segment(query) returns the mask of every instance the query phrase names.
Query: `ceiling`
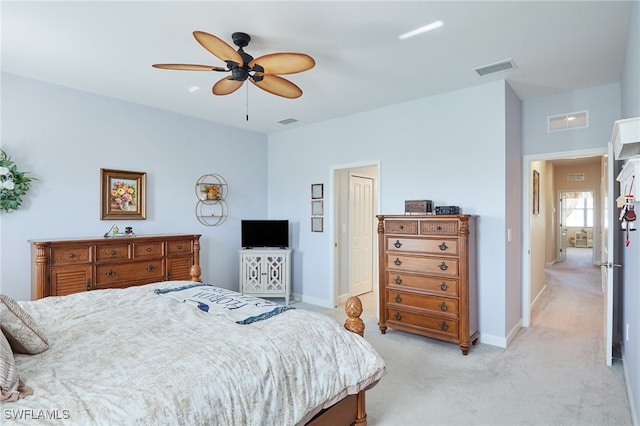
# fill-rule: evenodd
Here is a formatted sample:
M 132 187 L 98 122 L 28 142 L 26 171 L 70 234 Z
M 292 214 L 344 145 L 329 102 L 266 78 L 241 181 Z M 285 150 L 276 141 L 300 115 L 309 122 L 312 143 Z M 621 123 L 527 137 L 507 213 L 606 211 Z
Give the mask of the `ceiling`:
M 55 2 L 5 1 L 1 1 L 2 71 L 266 134 L 349 115 L 397 103 L 505 79 L 522 100 L 620 81 L 632 2 L 605 1 L 406 1 L 227 1 Z M 307 72 L 284 76 L 304 90 L 301 98 L 291 100 L 270 94 L 247 82 L 238 91 L 222 97 L 211 94 L 211 86 L 224 75 L 216 72 L 176 71 L 151 68 L 153 63 L 186 63 L 225 66 L 222 62 L 198 44 L 191 33 L 195 30 L 212 33 L 232 45 L 231 34 L 238 31 L 249 33 L 253 39 L 245 51 L 255 57 L 274 52 L 297 52 L 311 54 L 317 65 Z M 511 58 L 517 69 L 480 77 L 472 69 Z M 406 40 L 399 40 L 399 34 L 441 19 L 445 26 Z M 299 121 L 286 125 L 277 122 L 290 117 Z M 194 85 L 201 88 L 193 93 L 187 90 Z

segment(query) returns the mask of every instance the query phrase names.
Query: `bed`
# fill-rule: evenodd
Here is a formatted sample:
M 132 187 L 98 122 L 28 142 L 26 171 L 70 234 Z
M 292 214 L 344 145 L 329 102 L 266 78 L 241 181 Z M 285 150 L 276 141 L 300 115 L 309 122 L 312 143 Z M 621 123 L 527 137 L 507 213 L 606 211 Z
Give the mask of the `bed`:
M 47 340 L 48 348 L 36 355 L 14 353 L 15 369 L 27 394 L 30 387 L 34 393 L 11 402 L 2 402 L 3 418 L 12 420 L 13 424 L 54 424 L 111 425 L 115 424 L 228 425 L 314 425 L 366 424 L 365 391 L 375 385 L 386 373 L 384 362 L 367 341 L 357 334 L 364 330 L 359 315 L 363 311 L 356 297 L 347 302 L 347 320 L 344 327 L 326 315 L 301 309 L 276 308 L 276 312 L 243 323 L 191 299 L 181 299 L 181 294 L 192 289 L 224 292 L 223 297 L 242 298 L 241 294 L 200 283 L 198 266 L 192 269 L 192 281 L 167 281 L 123 288 L 98 290 L 17 303 Z

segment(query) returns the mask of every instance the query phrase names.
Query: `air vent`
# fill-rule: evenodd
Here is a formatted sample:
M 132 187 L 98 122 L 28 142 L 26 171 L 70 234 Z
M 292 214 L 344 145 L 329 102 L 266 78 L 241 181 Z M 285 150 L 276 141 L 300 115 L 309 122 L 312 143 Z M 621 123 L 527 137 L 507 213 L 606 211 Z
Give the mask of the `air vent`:
M 582 173 L 573 173 L 567 174 L 567 181 L 584 181 L 585 179 L 585 175 L 582 171 Z
M 495 73 L 500 72 L 511 70 L 516 68 L 515 64 L 512 59 L 508 59 L 503 61 L 492 64 L 487 65 L 476 68 L 474 70 L 478 75 L 483 76 Z
M 576 112 L 552 116 L 548 116 L 548 132 L 552 132 L 582 128 L 589 128 L 588 111 L 579 111 L 581 112 Z
M 291 124 L 296 122 L 299 120 L 292 118 L 286 118 L 288 119 L 279 120 L 278 123 L 285 125 Z

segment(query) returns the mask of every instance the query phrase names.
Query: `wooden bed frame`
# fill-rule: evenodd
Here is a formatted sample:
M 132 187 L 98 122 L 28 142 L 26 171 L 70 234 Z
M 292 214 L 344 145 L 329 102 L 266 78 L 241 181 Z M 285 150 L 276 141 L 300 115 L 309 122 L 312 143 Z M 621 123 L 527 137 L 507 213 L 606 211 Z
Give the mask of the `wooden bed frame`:
M 332 406 L 323 410 L 306 423 L 307 426 L 367 426 L 367 420 L 365 396 L 365 391 L 363 390 L 354 395 L 349 395 Z M 345 305 L 345 312 L 347 316 L 344 326 L 347 330 L 363 336 L 365 327 L 363 320 L 360 317 L 363 311 L 361 300 L 356 296 L 352 296 L 347 301 Z M 191 281 L 198 282 L 202 282 L 201 277 L 201 270 L 200 265 L 196 264 L 191 267 L 190 272 Z

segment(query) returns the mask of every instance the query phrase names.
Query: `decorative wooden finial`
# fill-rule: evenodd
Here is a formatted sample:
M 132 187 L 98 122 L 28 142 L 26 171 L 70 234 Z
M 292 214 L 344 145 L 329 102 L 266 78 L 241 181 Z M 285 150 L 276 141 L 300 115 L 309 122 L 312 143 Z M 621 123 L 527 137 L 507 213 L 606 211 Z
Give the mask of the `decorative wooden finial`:
M 344 326 L 348 330 L 363 336 L 364 334 L 365 325 L 363 321 L 360 317 L 363 311 L 362 304 L 361 300 L 357 296 L 353 296 L 348 298 L 345 305 L 345 311 L 348 317 L 345 322 Z
M 193 265 L 190 269 L 190 273 L 191 281 L 196 282 L 203 282 L 200 278 L 201 273 L 201 269 L 199 265 Z

